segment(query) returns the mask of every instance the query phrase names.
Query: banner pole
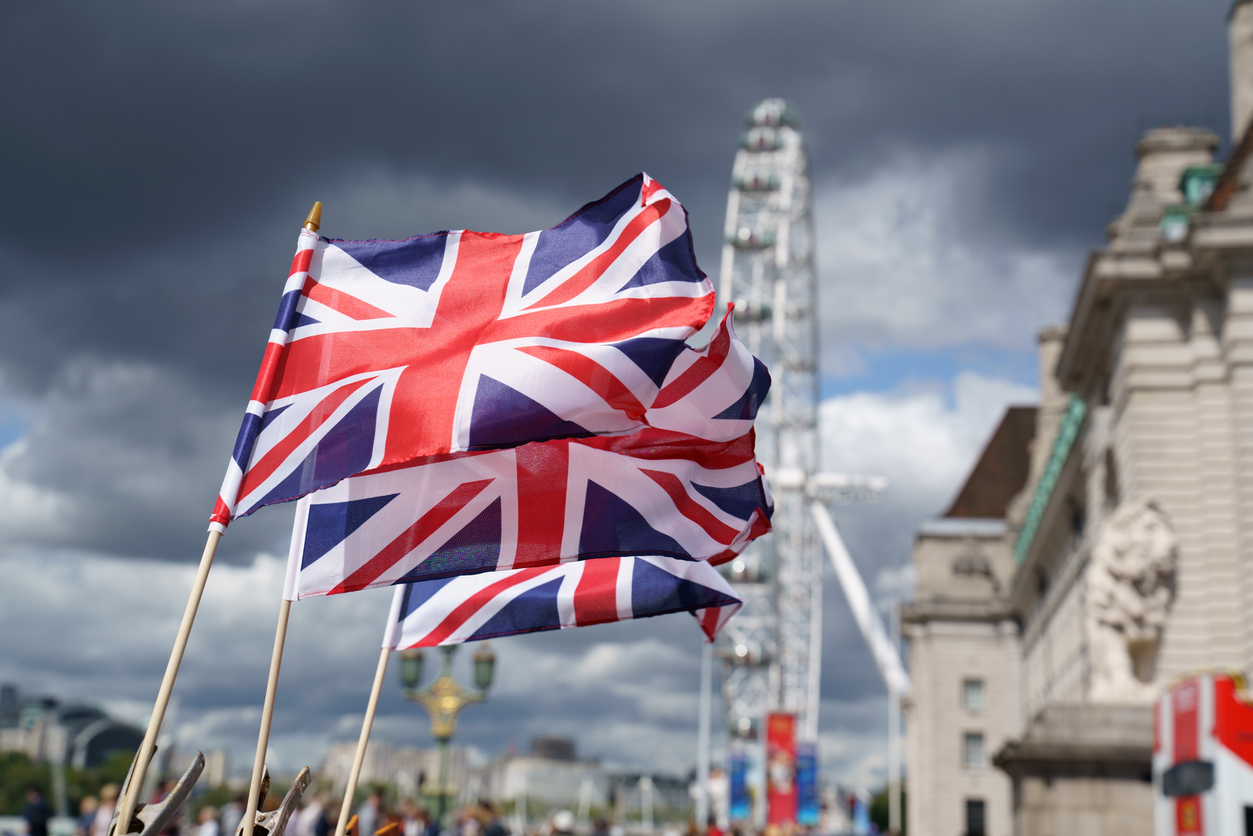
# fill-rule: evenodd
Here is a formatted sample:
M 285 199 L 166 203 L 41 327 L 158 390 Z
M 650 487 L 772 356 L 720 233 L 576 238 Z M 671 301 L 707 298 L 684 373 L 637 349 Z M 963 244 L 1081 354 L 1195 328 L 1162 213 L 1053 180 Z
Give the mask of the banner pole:
M 260 792 L 263 776 L 284 646 L 291 605 L 291 601 L 283 598 L 280 605 L 278 623 L 276 631 L 258 740 L 248 798 L 244 813 L 242 836 L 253 836 L 257 810 L 260 802 Z
M 363 724 L 343 800 L 335 836 L 345 836 L 348 821 L 363 762 L 385 675 L 388 659 L 392 648 L 384 647 L 381 652 Z M 362 836 L 372 836 L 372 834 L 362 834 Z
M 712 675 L 713 643 L 701 643 L 700 692 L 698 707 L 698 732 L 696 778 L 697 795 L 695 801 L 695 819 L 696 833 L 705 833 L 708 829 L 707 825 L 711 812 L 709 790 L 712 692 Z
M 141 747 L 138 753 L 126 794 L 122 801 L 114 835 L 127 833 L 142 785 L 155 748 L 155 743 L 164 717 L 192 627 L 221 535 L 219 530 L 210 530 L 192 588 Z

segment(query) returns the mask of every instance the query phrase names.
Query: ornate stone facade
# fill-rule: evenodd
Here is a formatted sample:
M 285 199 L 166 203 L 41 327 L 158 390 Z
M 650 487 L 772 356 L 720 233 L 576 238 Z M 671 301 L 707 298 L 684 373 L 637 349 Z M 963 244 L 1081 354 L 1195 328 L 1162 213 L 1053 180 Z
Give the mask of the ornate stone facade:
M 1041 401 L 1035 414 L 1035 437 L 1018 451 L 1030 463 L 1024 485 L 1005 489 L 1004 513 L 978 524 L 1002 528 L 981 543 L 984 552 L 1010 554 L 1010 566 L 982 596 L 965 595 L 957 606 L 947 585 L 926 580 L 970 568 L 937 548 L 936 523 L 920 531 L 913 556 L 920 584 L 904 621 L 915 679 L 908 719 L 911 832 L 914 836 L 958 836 L 971 826 L 960 815 L 976 799 L 991 836 L 1031 836 L 1069 832 L 1152 832 L 1150 761 L 1152 741 L 1151 703 L 1164 682 L 1198 668 L 1253 669 L 1253 500 L 1253 82 L 1253 2 L 1239 0 L 1231 14 L 1233 124 L 1242 131 L 1224 165 L 1214 165 L 1215 134 L 1182 126 L 1149 131 L 1135 148 L 1139 160 L 1126 209 L 1109 227 L 1110 244 L 1089 257 L 1068 323 L 1040 334 Z M 951 695 L 957 681 L 983 676 L 983 692 L 1009 700 L 982 729 L 1005 783 L 956 784 L 951 759 L 936 755 L 937 739 L 954 748 L 969 723 Z M 968 644 L 976 634 L 984 635 L 983 652 L 1011 661 L 975 670 Z M 994 646 L 982 631 L 992 610 L 1013 629 Z M 988 479 L 991 443 L 966 484 Z M 917 673 L 944 669 L 939 680 Z M 939 522 L 952 525 L 953 509 Z

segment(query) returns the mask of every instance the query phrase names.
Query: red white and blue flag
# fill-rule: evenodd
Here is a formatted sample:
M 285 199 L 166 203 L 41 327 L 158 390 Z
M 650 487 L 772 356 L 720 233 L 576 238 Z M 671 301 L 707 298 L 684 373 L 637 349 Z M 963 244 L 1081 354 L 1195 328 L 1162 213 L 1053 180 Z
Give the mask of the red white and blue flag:
M 641 174 L 552 229 L 521 235 L 450 231 L 398 241 L 340 241 L 302 232 L 280 308 L 211 522 L 216 530 L 264 505 L 293 499 L 360 473 L 432 455 L 515 446 L 536 440 L 630 433 L 639 430 L 685 348 L 684 341 L 706 322 L 714 305 L 712 286 L 696 264 L 685 210 L 659 183 Z M 713 414 L 725 434 L 739 416 Z M 755 368 L 749 361 L 742 394 L 750 389 Z M 703 367 L 682 388 L 708 380 Z M 734 398 L 717 407 L 736 412 Z
M 727 582 L 711 564 L 660 557 L 623 557 L 583 561 L 550 567 L 507 570 L 397 586 L 383 646 L 394 649 L 446 645 L 510 635 L 614 622 L 684 611 L 692 612 L 710 642 L 741 605 Z
M 730 442 L 716 442 L 649 428 L 630 435 L 538 442 L 499 451 L 455 454 L 356 476 L 304 497 L 298 504 L 284 593 L 289 600 L 465 574 L 548 566 L 593 558 L 648 555 L 719 563 L 730 559 L 754 539 L 768 531 L 772 504 L 754 456 L 752 431 Z

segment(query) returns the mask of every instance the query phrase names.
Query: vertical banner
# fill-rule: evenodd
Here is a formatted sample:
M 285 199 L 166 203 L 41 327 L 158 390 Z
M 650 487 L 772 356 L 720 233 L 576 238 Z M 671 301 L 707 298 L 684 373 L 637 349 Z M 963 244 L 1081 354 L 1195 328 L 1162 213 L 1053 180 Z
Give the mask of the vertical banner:
M 747 782 L 747 756 L 742 746 L 733 745 L 729 760 L 730 773 L 729 780 L 729 818 L 733 821 L 741 821 L 750 819 L 752 809 Z
M 870 830 L 869 804 L 866 796 L 859 792 L 854 797 L 852 820 L 853 832 L 854 836 L 869 836 Z
M 820 809 L 817 775 L 817 747 L 815 743 L 796 743 L 796 823 L 806 826 L 815 826 L 819 825 Z
M 795 714 L 773 713 L 767 716 L 766 744 L 767 808 L 767 824 L 795 824 L 797 811 Z

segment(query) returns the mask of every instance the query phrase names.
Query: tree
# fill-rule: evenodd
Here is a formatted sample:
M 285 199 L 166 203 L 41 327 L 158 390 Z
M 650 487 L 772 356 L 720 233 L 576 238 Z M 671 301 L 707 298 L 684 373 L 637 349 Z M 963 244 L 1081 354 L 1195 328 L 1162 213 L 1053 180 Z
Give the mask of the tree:
M 0 752 L 0 815 L 20 815 L 24 802 L 25 789 L 36 785 L 50 802 L 55 802 L 51 795 L 52 782 L 50 764 L 33 762 L 22 752 Z M 86 770 L 66 768 L 66 792 L 71 814 L 76 814 L 81 799 L 89 795 L 98 796 L 101 788 L 108 783 L 121 784 L 129 768 L 133 755 L 125 752 L 116 752 L 100 767 Z
M 38 786 L 47 798 L 51 785 L 51 778 L 49 766 L 45 764 L 32 763 L 26 754 L 21 752 L 0 752 L 0 815 L 19 816 L 25 802 L 24 793 L 29 786 Z
M 881 832 L 888 833 L 889 811 L 889 795 L 886 787 L 875 793 L 872 797 L 869 814 L 871 822 L 875 824 Z M 908 836 L 908 822 L 906 810 L 907 806 L 907 785 L 902 781 L 901 790 L 901 836 Z

